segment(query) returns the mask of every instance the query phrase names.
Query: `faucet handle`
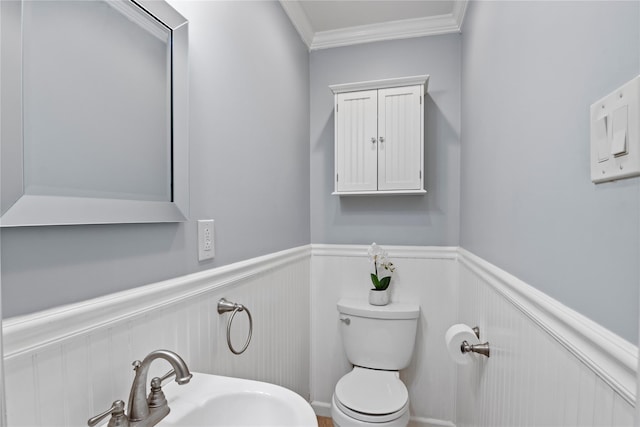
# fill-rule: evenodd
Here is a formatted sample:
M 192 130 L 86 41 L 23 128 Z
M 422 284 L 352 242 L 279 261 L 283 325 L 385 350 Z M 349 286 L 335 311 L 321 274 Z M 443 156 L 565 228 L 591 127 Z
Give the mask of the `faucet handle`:
M 167 379 L 175 375 L 175 371 L 176 370 L 172 369 L 166 373 L 161 377 L 159 378 L 161 386 L 166 379 Z
M 163 391 L 162 390 L 162 383 L 167 379 L 175 375 L 175 370 L 172 369 L 161 377 L 155 377 L 151 380 L 150 387 L 150 392 L 147 401 L 150 408 L 162 407 L 167 404 L 167 401 Z
M 151 389 L 149 394 L 147 398 L 147 402 L 150 409 L 162 407 L 167 405 L 167 400 L 163 391 L 161 387 L 161 378 L 156 377 L 151 380 Z
M 91 418 L 86 422 L 89 427 L 93 427 L 96 425 L 109 415 L 112 415 L 107 427 L 129 427 L 129 422 L 128 418 L 124 414 L 125 403 L 121 400 L 116 400 L 108 410 L 102 413 Z

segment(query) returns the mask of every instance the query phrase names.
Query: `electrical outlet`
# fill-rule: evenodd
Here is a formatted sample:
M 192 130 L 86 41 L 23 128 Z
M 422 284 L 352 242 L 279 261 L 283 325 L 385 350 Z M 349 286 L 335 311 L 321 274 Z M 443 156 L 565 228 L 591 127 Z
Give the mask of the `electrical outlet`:
M 198 220 L 198 257 L 199 261 L 201 261 L 214 258 L 215 254 L 214 245 L 214 220 Z

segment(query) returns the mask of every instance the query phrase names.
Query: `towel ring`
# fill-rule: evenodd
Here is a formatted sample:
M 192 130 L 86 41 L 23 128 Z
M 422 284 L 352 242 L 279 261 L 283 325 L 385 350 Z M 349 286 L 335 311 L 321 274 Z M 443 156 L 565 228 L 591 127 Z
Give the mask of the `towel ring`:
M 249 310 L 241 304 L 231 302 L 222 297 L 218 302 L 217 309 L 219 314 L 231 311 L 232 313 L 227 322 L 227 343 L 231 352 L 237 355 L 242 354 L 248 347 L 252 337 L 252 332 L 253 328 L 252 317 Z M 234 348 L 231 342 L 231 325 L 236 313 L 242 311 L 246 312 L 249 320 L 249 331 L 247 339 L 242 349 L 238 351 Z

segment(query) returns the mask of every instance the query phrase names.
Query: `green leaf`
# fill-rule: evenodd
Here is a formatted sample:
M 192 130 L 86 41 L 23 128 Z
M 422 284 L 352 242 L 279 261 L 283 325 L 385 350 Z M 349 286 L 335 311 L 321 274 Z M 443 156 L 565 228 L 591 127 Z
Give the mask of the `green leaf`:
M 388 276 L 381 279 L 380 278 L 379 284 L 380 282 L 380 286 L 379 288 L 383 289 L 383 290 L 388 288 L 390 284 L 391 276 Z
M 374 273 L 371 273 L 371 279 L 373 284 L 376 289 L 378 289 L 380 285 L 380 283 L 377 277 Z

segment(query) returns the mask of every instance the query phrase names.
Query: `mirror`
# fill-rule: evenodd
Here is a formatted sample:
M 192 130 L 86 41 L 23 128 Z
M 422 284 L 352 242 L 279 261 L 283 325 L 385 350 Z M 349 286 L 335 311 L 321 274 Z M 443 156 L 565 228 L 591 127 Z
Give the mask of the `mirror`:
M 101 1 L 25 1 L 0 2 L 0 132 L 0 202 L 2 227 L 46 225 L 184 221 L 188 213 L 187 56 L 188 22 L 164 1 L 115 0 Z

